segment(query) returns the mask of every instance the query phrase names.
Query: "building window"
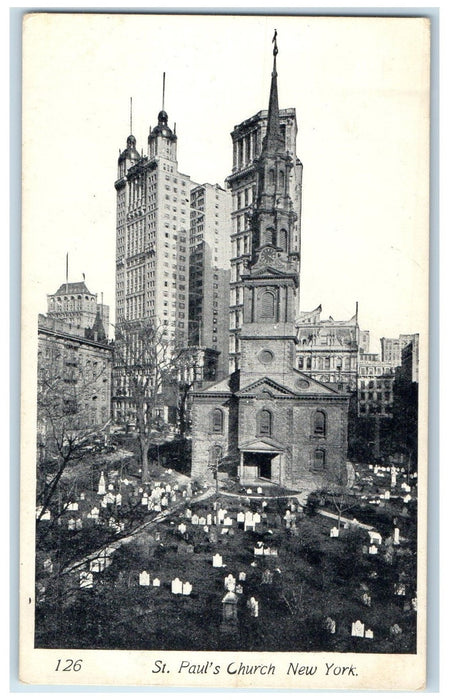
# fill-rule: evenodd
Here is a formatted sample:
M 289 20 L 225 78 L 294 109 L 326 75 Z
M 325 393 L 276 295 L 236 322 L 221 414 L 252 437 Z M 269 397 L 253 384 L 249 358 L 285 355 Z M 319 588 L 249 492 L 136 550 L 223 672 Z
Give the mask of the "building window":
M 264 409 L 259 412 L 257 418 L 257 434 L 260 436 L 271 436 L 272 432 L 272 416 L 270 410 Z
M 307 369 L 311 369 L 312 365 L 312 358 L 310 357 L 308 357 L 306 361 L 306 367 Z
M 322 449 L 317 449 L 314 453 L 314 469 L 319 470 L 320 470 L 324 469 L 325 465 L 325 451 Z
M 298 360 L 298 369 L 300 369 L 300 370 L 304 369 L 304 359 L 303 357 L 299 357 Z
M 268 227 L 265 231 L 262 243 L 262 245 L 273 245 L 274 243 L 274 230 L 272 227 Z
M 269 319 L 274 318 L 275 312 L 275 295 L 271 292 L 265 291 L 261 296 L 261 306 L 260 304 L 261 311 L 260 318 Z
M 282 248 L 285 252 L 287 249 L 287 233 L 286 229 L 281 229 L 279 233 L 278 240 L 278 247 Z
M 317 410 L 314 415 L 313 424 L 313 431 L 315 435 L 325 436 L 326 432 L 326 417 L 325 412 L 321 410 Z
M 212 411 L 212 433 L 223 433 L 223 413 L 221 409 L 217 408 Z

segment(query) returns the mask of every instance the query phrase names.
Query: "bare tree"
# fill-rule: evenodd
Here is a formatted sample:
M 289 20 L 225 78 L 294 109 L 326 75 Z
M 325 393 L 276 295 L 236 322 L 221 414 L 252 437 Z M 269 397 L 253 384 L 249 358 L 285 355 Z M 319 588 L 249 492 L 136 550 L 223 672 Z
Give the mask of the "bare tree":
M 169 335 L 166 326 L 154 324 L 152 321 L 122 322 L 116 331 L 115 362 L 116 381 L 120 388 L 120 392 L 126 405 L 126 415 L 122 415 L 123 420 L 133 419 L 140 447 L 143 483 L 148 483 L 150 476 L 148 458 L 148 452 L 151 445 L 160 443 L 167 435 L 171 428 L 164 410 L 168 404 L 176 409 L 179 420 L 180 433 L 184 434 L 186 427 L 186 405 L 188 393 L 196 378 L 199 365 L 197 349 L 183 347 Z
M 110 384 L 110 363 L 101 359 L 101 347 L 98 355 L 75 350 L 76 346 L 55 337 L 46 337 L 41 339 L 38 359 L 38 393 L 37 397 L 38 445 L 37 502 L 39 506 L 37 521 L 41 520 L 46 510 L 51 506 L 57 510 L 56 519 L 63 511 L 57 491 L 69 463 L 75 463 L 85 455 L 93 440 L 109 424 L 109 411 L 97 409 L 98 397 Z M 69 497 L 71 493 L 66 493 L 64 501 Z

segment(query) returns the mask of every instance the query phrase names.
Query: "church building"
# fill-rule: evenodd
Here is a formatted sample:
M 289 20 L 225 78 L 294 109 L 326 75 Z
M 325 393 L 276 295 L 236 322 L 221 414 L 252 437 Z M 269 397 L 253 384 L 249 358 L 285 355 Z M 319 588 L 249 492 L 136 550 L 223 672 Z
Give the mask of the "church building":
M 295 326 L 299 280 L 298 252 L 294 240 L 294 229 L 297 216 L 289 192 L 288 182 L 294 163 L 282 136 L 278 101 L 276 59 L 278 50 L 275 42 L 266 134 L 256 163 L 256 202 L 251 216 L 252 250 L 241 276 L 243 288 L 243 320 L 240 337 L 241 345 L 240 367 L 225 379 L 192 394 L 192 478 L 212 482 L 215 469 L 240 479 L 241 484 L 252 484 L 265 479 L 287 488 L 316 487 L 346 476 L 348 395 L 303 373 L 295 368 L 297 337 Z

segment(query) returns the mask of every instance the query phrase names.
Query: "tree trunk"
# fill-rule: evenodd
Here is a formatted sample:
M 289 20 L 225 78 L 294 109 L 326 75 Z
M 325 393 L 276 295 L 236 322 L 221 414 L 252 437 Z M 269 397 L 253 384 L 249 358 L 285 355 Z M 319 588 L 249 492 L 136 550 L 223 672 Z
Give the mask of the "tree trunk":
M 141 459 L 142 479 L 143 484 L 149 483 L 150 479 L 149 467 L 148 456 L 149 447 L 151 442 L 149 438 L 145 436 L 140 436 Z

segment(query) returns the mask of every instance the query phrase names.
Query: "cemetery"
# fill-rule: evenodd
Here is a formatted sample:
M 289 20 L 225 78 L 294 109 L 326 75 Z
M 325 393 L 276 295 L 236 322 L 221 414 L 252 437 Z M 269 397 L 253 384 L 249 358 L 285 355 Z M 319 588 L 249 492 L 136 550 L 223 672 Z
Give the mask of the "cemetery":
M 221 490 L 190 482 L 189 478 L 167 467 L 154 472 L 154 480 L 143 488 L 138 478 L 113 465 L 96 471 L 94 489 L 85 484 L 71 495 L 52 529 L 52 513 L 38 525 L 45 533 L 37 558 L 36 616 L 39 622 L 36 642 L 40 647 L 213 650 L 352 651 L 371 653 L 413 653 L 416 641 L 416 475 L 406 475 L 373 465 L 355 465 L 355 483 L 336 500 L 332 490 L 299 497 L 287 492 L 278 496 L 264 486 Z

